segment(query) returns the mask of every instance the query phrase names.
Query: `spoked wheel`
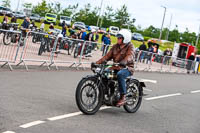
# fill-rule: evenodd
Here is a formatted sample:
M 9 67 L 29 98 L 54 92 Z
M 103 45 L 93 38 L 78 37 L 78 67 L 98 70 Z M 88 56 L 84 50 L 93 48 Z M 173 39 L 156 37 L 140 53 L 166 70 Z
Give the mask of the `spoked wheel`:
M 73 42 L 69 42 L 68 40 L 68 45 L 67 52 L 68 50 L 68 55 L 71 55 L 73 52 L 74 47 Z
M 102 104 L 103 97 L 103 93 L 100 87 L 97 87 L 97 79 L 93 77 L 89 77 L 91 78 L 86 78 L 81 80 L 76 89 L 76 102 L 78 107 L 84 114 L 91 115 L 95 114 L 98 111 Z
M 79 46 L 77 46 L 79 45 L 75 46 L 74 51 L 74 58 L 77 58 L 79 53 Z
M 13 35 L 9 34 L 11 33 L 5 32 L 3 37 L 3 41 L 4 45 L 10 45 L 11 43 L 11 36 Z
M 45 46 L 45 42 L 43 40 L 40 45 L 39 52 L 38 50 L 38 55 L 42 55 L 43 51 L 44 53 Z
M 135 113 L 140 107 L 142 100 L 142 90 L 139 85 L 139 82 L 136 80 L 130 80 L 132 81 L 128 82 L 127 87 L 126 104 L 124 105 L 124 109 L 129 113 Z

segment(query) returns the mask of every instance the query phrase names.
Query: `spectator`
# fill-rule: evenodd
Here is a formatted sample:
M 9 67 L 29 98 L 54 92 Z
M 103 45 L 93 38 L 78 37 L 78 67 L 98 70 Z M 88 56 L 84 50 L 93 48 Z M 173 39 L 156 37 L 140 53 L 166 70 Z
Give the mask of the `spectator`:
M 107 34 L 104 38 L 103 40 L 104 44 L 102 56 L 106 55 L 108 51 L 109 47 L 111 43 L 110 34 Z
M 3 22 L 4 23 L 8 23 L 9 22 L 8 17 L 9 16 L 4 15 Z
M 150 47 L 149 46 L 147 56 L 147 60 L 146 64 L 148 64 L 150 62 L 151 64 L 152 54 L 154 50 L 154 49 L 151 44 Z
M 4 15 L 2 27 L 2 29 L 4 29 L 8 30 L 8 28 L 9 28 L 7 24 L 9 21 L 7 16 L 5 15 Z
M 30 24 L 30 19 L 27 17 L 26 17 L 21 26 L 26 29 L 28 29 Z
M 85 29 L 82 29 L 81 32 L 81 39 L 84 40 L 86 39 L 87 33 Z
M 192 53 L 191 56 L 189 56 L 186 68 L 187 68 L 187 72 L 189 75 L 191 70 L 192 70 L 194 62 L 193 64 L 193 62 L 195 59 L 195 55 L 196 54 Z
M 41 30 L 44 31 L 45 25 L 43 21 L 42 22 L 42 23 L 40 27 Z
M 11 21 L 11 23 L 16 23 L 17 22 L 17 18 L 14 16 L 12 16 Z
M 140 51 L 139 57 L 140 55 L 139 59 L 140 63 L 142 61 L 144 61 L 144 57 L 146 56 L 146 52 L 147 48 L 144 41 L 143 42 L 139 47 L 139 51 L 140 49 L 139 53 Z
M 35 22 L 36 21 L 32 20 L 31 25 L 30 29 L 31 27 L 31 31 L 33 28 L 37 28 L 36 24 L 35 26 Z
M 54 26 L 52 22 L 49 27 L 49 29 L 54 29 Z
M 195 67 L 194 73 L 198 74 L 200 61 L 200 56 L 197 56 L 195 60 L 196 60 L 195 66 L 194 69 Z
M 64 36 L 62 37 L 66 37 L 67 25 L 66 27 L 65 21 L 63 21 L 62 28 L 62 32 L 60 33 Z
M 104 38 L 104 36 L 105 38 L 107 34 L 105 32 L 102 36 L 101 40 L 102 46 L 101 47 L 101 51 L 103 51 L 104 45 L 104 40 L 103 42 Z
M 165 64 L 169 65 L 169 61 L 171 57 L 170 58 L 171 54 L 170 49 L 168 47 L 164 52 L 164 64 L 167 65 Z

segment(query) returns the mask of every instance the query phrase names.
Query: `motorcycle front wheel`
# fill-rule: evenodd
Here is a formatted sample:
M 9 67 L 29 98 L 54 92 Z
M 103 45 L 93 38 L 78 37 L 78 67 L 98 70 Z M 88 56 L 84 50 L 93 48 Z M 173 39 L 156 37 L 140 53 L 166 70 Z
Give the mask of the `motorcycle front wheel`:
M 97 86 L 98 79 L 94 77 L 87 77 L 89 78 L 85 78 L 80 81 L 76 89 L 76 103 L 81 112 L 88 115 L 94 115 L 100 108 L 102 104 L 103 98 L 103 92 L 101 88 Z

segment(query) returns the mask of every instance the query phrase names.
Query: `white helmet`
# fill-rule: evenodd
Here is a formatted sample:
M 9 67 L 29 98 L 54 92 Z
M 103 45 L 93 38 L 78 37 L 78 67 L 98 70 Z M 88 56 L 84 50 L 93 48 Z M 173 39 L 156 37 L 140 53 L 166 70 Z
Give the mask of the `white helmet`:
M 91 30 L 92 33 L 97 31 L 94 29 Z
M 63 36 L 60 32 L 58 35 L 58 38 L 64 37 Z
M 123 37 L 124 38 L 123 43 L 127 44 L 131 42 L 132 36 L 131 32 L 130 31 L 126 29 L 123 29 L 119 31 L 117 35 L 117 37 Z

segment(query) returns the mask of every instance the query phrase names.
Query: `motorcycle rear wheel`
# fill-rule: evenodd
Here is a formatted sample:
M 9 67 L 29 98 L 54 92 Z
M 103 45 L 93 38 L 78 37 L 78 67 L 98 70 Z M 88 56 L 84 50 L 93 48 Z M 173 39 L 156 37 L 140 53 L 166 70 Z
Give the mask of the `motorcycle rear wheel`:
M 130 80 L 127 84 L 127 91 L 126 100 L 126 104 L 123 106 L 126 112 L 127 111 L 129 113 L 133 113 L 137 112 L 141 105 L 142 101 L 142 88 L 140 86 L 139 81 L 135 80 Z

